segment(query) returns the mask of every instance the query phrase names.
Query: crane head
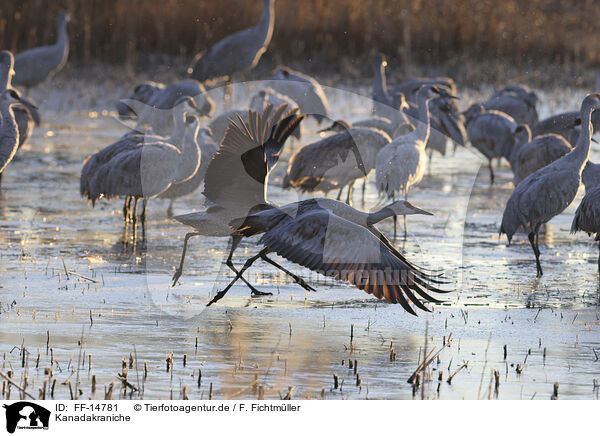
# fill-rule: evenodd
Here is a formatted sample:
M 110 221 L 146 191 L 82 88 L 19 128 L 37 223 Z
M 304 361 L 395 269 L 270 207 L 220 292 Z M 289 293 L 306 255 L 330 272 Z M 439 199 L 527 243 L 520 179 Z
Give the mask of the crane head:
M 410 215 L 417 214 L 428 215 L 432 216 L 434 214 L 432 213 L 416 207 L 412 205 L 412 204 L 405 200 L 400 200 L 392 203 L 386 207 L 392 210 L 395 216 L 398 215 Z

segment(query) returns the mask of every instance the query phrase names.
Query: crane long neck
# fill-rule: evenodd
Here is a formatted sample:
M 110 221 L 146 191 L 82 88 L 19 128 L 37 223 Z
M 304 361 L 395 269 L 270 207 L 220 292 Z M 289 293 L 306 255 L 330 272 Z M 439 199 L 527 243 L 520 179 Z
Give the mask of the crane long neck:
M 12 68 L 13 67 L 9 64 L 3 64 L 0 68 L 0 91 L 4 90 L 10 87 L 12 82 L 10 72 Z
M 417 126 L 415 132 L 416 137 L 425 144 L 428 140 L 430 132 L 430 115 L 429 104 L 431 100 L 428 99 L 426 95 L 420 95 L 418 99 L 418 119 Z
M 387 84 L 386 82 L 385 69 L 383 62 L 374 62 L 373 69 L 374 69 L 373 84 L 373 88 L 374 96 L 376 101 L 384 101 L 388 99 Z
M 19 137 L 18 130 L 13 111 L 11 106 L 5 102 L 0 103 L 0 114 L 2 117 L 2 126 L 0 132 L 0 175 L 6 166 L 12 159 L 18 148 Z
M 385 219 L 394 216 L 395 212 L 391 208 L 386 206 L 377 211 L 367 214 L 366 223 L 368 226 L 376 224 Z
M 274 0 L 264 0 L 264 6 L 263 11 L 259 22 L 256 28 L 260 33 L 262 35 L 264 35 L 264 43 L 267 44 L 269 43 L 272 36 L 274 24 Z
M 586 108 L 586 109 L 582 116 L 581 132 L 577 141 L 575 149 L 570 154 L 571 158 L 575 160 L 579 166 L 581 172 L 589 158 L 590 152 L 590 144 L 593 131 L 593 127 L 591 121 L 591 116 L 594 108 Z
M 181 151 L 180 157 L 181 161 L 181 165 L 179 165 L 178 170 L 174 178 L 174 183 L 179 183 L 187 180 L 193 177 L 197 171 L 200 165 L 200 150 L 196 138 L 198 128 L 195 129 L 189 128 L 185 132 L 183 144 L 180 149 Z
M 175 108 L 174 113 L 174 126 L 172 135 L 168 138 L 168 142 L 176 146 L 181 150 L 181 145 L 184 139 L 186 129 L 185 114 L 183 110 Z
M 57 39 L 56 46 L 62 48 L 63 52 L 68 51 L 69 43 L 67 31 L 67 20 L 62 20 L 57 23 L 57 32 L 58 36 Z

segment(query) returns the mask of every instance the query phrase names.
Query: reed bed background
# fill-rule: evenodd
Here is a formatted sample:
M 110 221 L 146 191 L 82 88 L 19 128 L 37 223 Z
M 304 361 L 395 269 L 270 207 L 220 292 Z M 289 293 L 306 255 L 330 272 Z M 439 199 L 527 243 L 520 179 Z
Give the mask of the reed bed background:
M 600 65 L 600 4 L 592 0 L 461 0 L 277 0 L 275 30 L 272 42 L 262 62 L 267 64 L 305 62 L 310 70 L 342 68 L 358 75 L 370 74 L 370 56 L 377 51 L 385 53 L 393 63 L 406 66 L 417 64 L 435 66 L 450 62 L 463 63 L 467 61 L 492 62 L 499 60 L 514 67 L 530 69 L 539 63 L 590 68 Z M 73 20 L 70 25 L 71 45 L 70 61 L 83 66 L 96 61 L 137 66 L 162 56 L 188 60 L 226 35 L 252 25 L 258 20 L 263 4 L 260 0 L 0 0 L 0 47 L 17 52 L 29 47 L 52 42 L 55 37 L 55 17 L 60 9 L 69 10 Z

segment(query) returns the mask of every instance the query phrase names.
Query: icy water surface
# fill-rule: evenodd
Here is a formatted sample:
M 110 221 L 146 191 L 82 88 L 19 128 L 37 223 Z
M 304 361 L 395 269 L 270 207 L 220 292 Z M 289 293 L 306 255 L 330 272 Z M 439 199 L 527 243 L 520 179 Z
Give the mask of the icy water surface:
M 512 188 L 510 171 L 505 165 L 497 170 L 497 185 L 489 187 L 489 175 L 476 151 L 462 148 L 445 157 L 435 156 L 430 175 L 408 195 L 412 203 L 435 214 L 408 218 L 408 242 L 396 242 L 412 261 L 429 268 L 442 268 L 452 281 L 444 304 L 434 306 L 434 313 L 410 316 L 399 306 L 387 304 L 349 286 L 332 282 L 278 259 L 310 281 L 319 291 L 310 295 L 264 263 L 255 263 L 246 276 L 262 290 L 274 296 L 252 299 L 244 285 L 235 286 L 217 305 L 205 308 L 206 301 L 232 277 L 222 263 L 229 249 L 225 238 L 193 238 L 180 285 L 169 287 L 187 229 L 166 216 L 168 201 L 150 200 L 147 244 L 133 249 L 123 244 L 122 203 L 102 201 L 93 208 L 79 196 L 79 174 L 85 157 L 114 141 L 127 130 L 110 112 L 65 109 L 69 102 L 43 112 L 44 122 L 4 175 L 0 200 L 0 350 L 3 354 L 2 368 L 37 398 L 46 381 L 46 399 L 55 379 L 54 398 L 105 398 L 105 391 L 114 382 L 112 398 L 256 398 L 261 384 L 266 399 L 284 397 L 291 386 L 293 398 L 333 398 L 549 399 L 555 382 L 559 382 L 559 398 L 597 398 L 600 375 L 599 293 L 596 261 L 598 249 L 585 234 L 569 235 L 570 221 L 583 192 L 565 213 L 551 221 L 541 239 L 544 278 L 536 280 L 533 254 L 523 234 L 509 247 L 497 236 L 503 208 Z M 269 186 L 269 199 L 280 204 L 300 199 L 297 193 L 279 189 L 280 179 L 292 150 L 317 138 L 317 124 L 308 120 L 302 141 L 292 141 Z M 329 91 L 334 118 L 361 119 L 369 110 L 363 99 L 352 93 Z M 542 94 L 541 117 L 578 106 L 584 91 L 567 90 L 553 95 Z M 371 175 L 363 207 L 358 182 L 354 196 L 355 206 L 370 210 L 379 204 Z M 175 213 L 202 209 L 201 191 L 175 202 Z M 406 382 L 426 355 L 438 352 L 418 385 Z M 246 241 L 235 255 L 239 264 L 256 252 L 255 240 Z M 129 383 L 139 390 L 123 389 L 118 375 L 124 359 Z M 480 95 L 474 92 L 463 95 L 463 106 Z M 391 219 L 379 225 L 389 235 L 392 231 Z M 238 91 L 235 102 L 246 102 L 247 93 Z M 18 398 L 19 392 L 13 387 L 9 398 Z M 593 150 L 592 158 L 600 161 L 600 151 Z M 96 380 L 96 391 L 92 393 L 92 377 Z

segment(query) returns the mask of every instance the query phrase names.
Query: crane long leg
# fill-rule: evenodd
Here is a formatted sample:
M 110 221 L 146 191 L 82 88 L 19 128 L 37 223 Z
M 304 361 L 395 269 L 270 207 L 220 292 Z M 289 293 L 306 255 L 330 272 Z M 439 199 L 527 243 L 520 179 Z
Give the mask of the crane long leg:
M 316 292 L 316 289 L 315 289 L 309 285 L 300 277 L 288 270 L 271 259 L 267 257 L 266 253 L 260 257 L 265 261 L 279 269 L 294 279 L 296 283 L 305 289 L 309 291 Z
M 123 209 L 123 214 L 125 223 L 129 222 L 130 220 L 130 215 L 131 201 L 132 197 L 128 195 L 125 199 Z
M 494 184 L 494 180 L 495 178 L 492 164 L 492 160 L 490 158 L 489 162 L 490 178 L 490 185 L 492 185 Z
M 363 177 L 362 193 L 361 197 L 362 201 L 362 206 L 366 205 L 365 204 L 365 195 L 366 191 L 367 177 L 365 177 L 364 179 Z
M 171 199 L 168 207 L 166 212 L 168 217 L 171 218 L 173 217 L 173 207 L 174 199 Z
M 236 275 L 240 273 L 235 267 L 232 261 L 233 254 L 236 249 L 241 241 L 242 237 L 236 235 L 232 237 L 232 241 L 229 255 L 225 263 Z M 263 292 L 258 290 L 246 279 L 240 274 L 240 279 L 250 288 L 252 296 L 259 296 L 274 295 L 269 292 Z
M 599 249 L 598 264 L 598 271 L 600 275 L 600 242 L 599 245 Z
M 342 193 L 343 187 L 343 186 L 339 189 L 338 196 L 337 194 L 336 200 L 340 201 Z
M 403 215 L 404 231 L 404 241 L 408 240 L 407 239 L 407 220 L 406 215 Z M 406 190 L 404 195 L 405 199 L 405 201 L 407 201 L 408 193 L 408 191 Z
M 537 245 L 537 234 L 534 232 L 530 232 L 528 235 L 529 240 L 535 255 L 536 259 L 537 277 L 539 277 L 543 275 L 543 273 L 540 262 L 539 258 L 540 254 L 539 249 Z
M 355 181 L 350 182 L 350 183 L 347 188 L 347 196 L 346 203 L 350 206 L 352 202 L 353 186 L 355 182 Z
M 198 232 L 188 232 L 190 233 L 186 233 L 184 240 L 184 244 L 179 267 L 176 271 L 172 279 L 173 280 L 172 287 L 176 284 L 179 278 L 181 277 L 183 270 L 184 261 L 187 249 L 187 246 L 190 238 L 194 236 L 198 236 L 201 234 Z
M 248 259 L 247 260 L 236 276 L 223 290 L 218 292 L 212 300 L 206 305 L 209 306 L 213 304 L 219 300 L 224 297 L 224 296 L 233 285 L 252 264 L 258 259 L 262 257 L 262 255 L 268 253 L 267 249 L 263 249 L 256 255 Z
M 143 198 L 142 205 L 141 223 L 142 225 L 142 237 L 144 241 L 146 238 L 146 213 L 147 205 L 148 201 L 147 198 Z
M 133 234 L 132 232 L 134 247 L 137 239 L 136 237 L 137 227 L 137 213 L 138 197 L 134 197 L 134 203 L 132 213 L 132 224 Z

